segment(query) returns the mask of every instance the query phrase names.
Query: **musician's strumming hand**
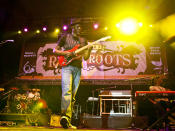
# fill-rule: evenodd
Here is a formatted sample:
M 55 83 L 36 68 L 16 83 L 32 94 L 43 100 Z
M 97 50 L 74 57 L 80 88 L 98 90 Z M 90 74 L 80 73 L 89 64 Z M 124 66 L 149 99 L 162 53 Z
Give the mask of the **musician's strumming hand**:
M 93 48 L 93 46 L 91 46 L 87 48 L 89 49 L 87 50 L 91 51 Z
M 75 52 L 73 52 L 65 51 L 65 56 L 70 57 L 71 57 L 75 56 Z

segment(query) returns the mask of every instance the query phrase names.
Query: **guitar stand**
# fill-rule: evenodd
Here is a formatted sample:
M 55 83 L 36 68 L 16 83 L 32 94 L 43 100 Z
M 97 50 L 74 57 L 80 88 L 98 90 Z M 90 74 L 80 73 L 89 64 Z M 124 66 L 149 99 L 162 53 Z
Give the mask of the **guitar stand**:
M 164 120 L 165 124 L 165 127 L 163 128 L 167 129 L 168 128 L 169 130 L 170 126 L 168 118 L 168 116 L 171 116 L 171 112 L 172 114 L 175 110 L 175 106 L 173 106 L 171 107 L 173 108 L 168 111 L 157 120 L 151 125 L 147 128 L 145 129 L 147 130 L 151 129 Z

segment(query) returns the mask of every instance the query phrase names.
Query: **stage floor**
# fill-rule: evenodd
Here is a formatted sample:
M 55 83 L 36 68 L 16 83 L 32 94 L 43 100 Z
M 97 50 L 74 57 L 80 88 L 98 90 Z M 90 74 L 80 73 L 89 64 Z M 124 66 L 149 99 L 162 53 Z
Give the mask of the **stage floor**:
M 15 127 L 17 126 L 13 127 L 10 127 L 0 126 L 0 130 L 15 131 L 59 131 L 66 130 L 60 127 L 46 127 L 30 126 L 25 126 Z M 77 129 L 75 130 L 82 131 L 80 130 L 85 131 L 92 131 L 101 130 L 106 131 L 110 130 L 121 131 L 139 131 L 142 129 L 101 129 L 97 128 L 99 129 L 91 128 L 79 128 L 81 129 Z M 72 129 L 65 129 L 68 130 L 74 130 Z

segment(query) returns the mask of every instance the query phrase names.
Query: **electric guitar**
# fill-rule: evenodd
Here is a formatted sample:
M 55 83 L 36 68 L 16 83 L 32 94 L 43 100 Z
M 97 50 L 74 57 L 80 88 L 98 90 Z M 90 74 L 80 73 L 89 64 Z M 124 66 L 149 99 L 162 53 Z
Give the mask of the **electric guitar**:
M 72 57 L 68 56 L 70 57 L 64 56 L 58 56 L 58 62 L 56 66 L 56 67 L 60 66 L 61 67 L 69 65 L 72 61 L 80 58 L 80 56 L 78 54 L 88 48 L 101 41 L 104 41 L 111 38 L 111 36 L 108 36 L 104 37 L 100 39 L 90 43 L 90 44 L 87 45 L 80 48 L 78 47 L 81 45 L 77 45 L 72 48 L 72 49 L 66 51 L 73 52 L 74 56 L 73 57 L 71 56 Z

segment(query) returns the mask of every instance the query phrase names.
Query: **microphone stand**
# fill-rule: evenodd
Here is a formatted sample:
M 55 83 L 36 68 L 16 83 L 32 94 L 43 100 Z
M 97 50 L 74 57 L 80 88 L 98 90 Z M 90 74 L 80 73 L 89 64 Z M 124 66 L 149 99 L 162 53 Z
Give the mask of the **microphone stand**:
M 3 40 L 5 41 L 1 41 L 0 44 L 0 45 L 11 42 L 14 42 L 14 40 Z

